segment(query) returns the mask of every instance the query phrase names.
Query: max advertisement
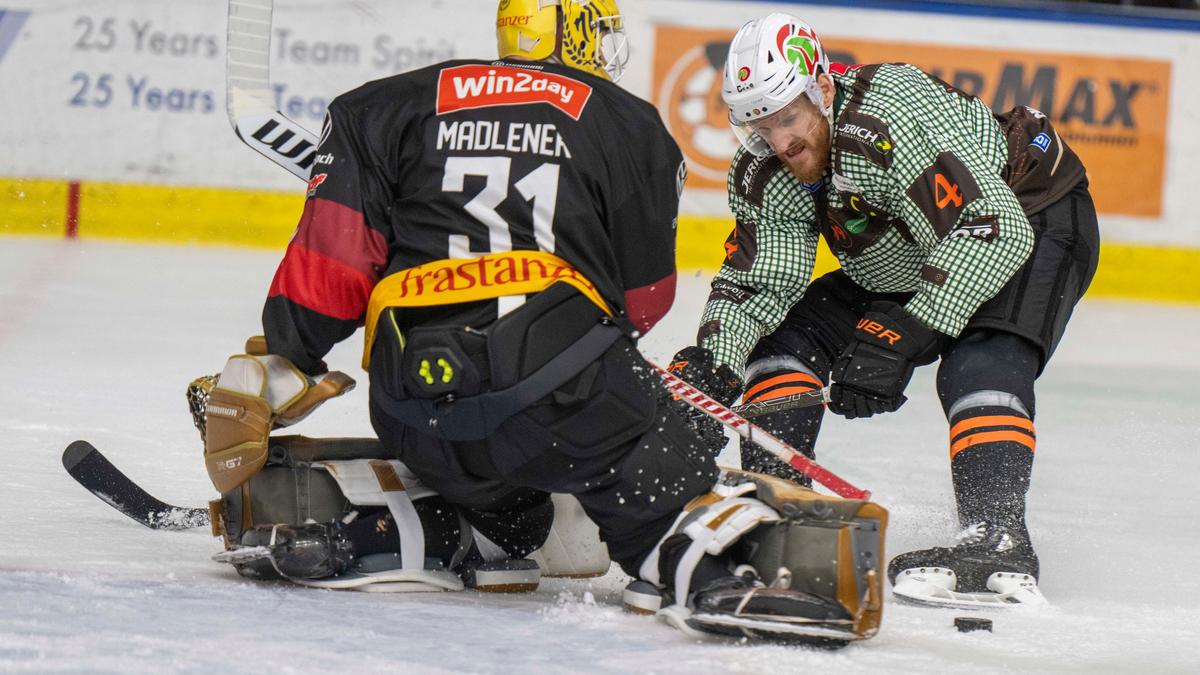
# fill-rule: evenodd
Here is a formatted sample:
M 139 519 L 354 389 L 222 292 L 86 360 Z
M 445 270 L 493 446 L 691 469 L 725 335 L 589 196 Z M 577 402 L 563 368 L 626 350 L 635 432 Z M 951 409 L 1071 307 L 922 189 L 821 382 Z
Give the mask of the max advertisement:
M 1167 61 L 1093 55 L 1068 55 L 1011 50 L 963 48 L 845 38 L 837 35 L 821 35 L 832 61 L 849 64 L 905 61 L 919 67 L 966 92 L 981 97 L 997 113 L 1024 104 L 1046 113 L 1086 165 L 1099 212 L 1154 218 L 1162 216 L 1167 118 L 1170 96 L 1171 63 Z M 725 189 L 727 169 L 738 144 L 726 121 L 726 109 L 721 98 L 721 70 L 734 30 L 662 26 L 656 28 L 652 97 L 687 157 L 692 187 Z

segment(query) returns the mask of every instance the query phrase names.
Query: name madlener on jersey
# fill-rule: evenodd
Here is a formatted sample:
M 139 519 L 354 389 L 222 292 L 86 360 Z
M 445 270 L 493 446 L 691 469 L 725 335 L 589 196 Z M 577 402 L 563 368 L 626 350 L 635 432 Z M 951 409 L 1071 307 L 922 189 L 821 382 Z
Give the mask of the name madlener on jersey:
M 436 150 L 465 151 L 496 151 L 514 153 L 526 153 L 552 157 L 572 158 L 572 154 L 554 124 L 473 120 L 449 122 L 443 120 L 439 123 Z

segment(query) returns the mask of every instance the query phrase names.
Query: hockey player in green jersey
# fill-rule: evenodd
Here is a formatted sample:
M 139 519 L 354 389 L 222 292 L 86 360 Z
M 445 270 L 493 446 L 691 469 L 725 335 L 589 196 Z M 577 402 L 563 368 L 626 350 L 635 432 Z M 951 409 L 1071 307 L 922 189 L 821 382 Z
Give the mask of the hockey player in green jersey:
M 701 320 L 697 345 L 676 355 L 674 369 L 718 398 L 760 402 L 830 385 L 829 409 L 850 419 L 898 410 L 914 368 L 940 360 L 936 386 L 950 429 L 952 479 L 963 535 L 958 545 L 901 554 L 888 567 L 897 595 L 915 600 L 953 604 L 1039 602 L 1038 563 L 1025 523 L 1025 503 L 1034 455 L 1034 383 L 1055 350 L 1075 304 L 1091 282 L 1098 260 L 1098 227 L 1083 165 L 1040 112 L 1024 106 L 996 115 L 986 104 L 907 64 L 832 67 L 813 29 L 795 17 L 778 13 L 748 23 L 735 35 L 724 70 L 723 97 L 741 144 L 729 172 L 728 193 L 736 224 Z M 824 409 L 808 407 L 759 417 L 764 427 L 812 455 Z M 763 452 L 743 445 L 743 467 L 804 481 Z M 842 268 L 810 282 L 820 237 L 837 256 Z

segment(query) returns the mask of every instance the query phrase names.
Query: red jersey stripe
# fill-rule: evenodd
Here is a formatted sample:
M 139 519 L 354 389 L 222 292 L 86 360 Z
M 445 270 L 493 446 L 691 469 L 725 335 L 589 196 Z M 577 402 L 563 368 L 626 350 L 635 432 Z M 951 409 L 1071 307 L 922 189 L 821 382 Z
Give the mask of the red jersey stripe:
M 675 297 L 677 276 L 674 269 L 669 275 L 653 283 L 638 288 L 625 290 L 625 301 L 627 313 L 629 318 L 637 330 L 643 334 L 650 330 L 671 308 Z
M 269 297 L 283 296 L 289 300 L 321 314 L 337 319 L 361 321 L 376 279 L 342 262 L 313 251 L 293 242 L 288 248 L 287 252 L 276 273 L 270 288 Z
M 377 282 L 388 262 L 388 245 L 383 235 L 366 225 L 363 214 L 352 208 L 328 199 L 314 198 L 307 200 L 293 242 L 311 251 L 350 267 Z

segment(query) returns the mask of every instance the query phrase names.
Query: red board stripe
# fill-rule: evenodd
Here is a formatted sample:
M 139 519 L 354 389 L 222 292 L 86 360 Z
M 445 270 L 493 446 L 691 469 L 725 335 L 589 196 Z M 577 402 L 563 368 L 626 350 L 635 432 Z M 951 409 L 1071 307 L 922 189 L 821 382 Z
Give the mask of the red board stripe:
M 68 187 L 66 208 L 65 235 L 68 239 L 74 239 L 78 237 L 79 219 L 80 189 L 80 183 L 77 181 L 70 181 Z

